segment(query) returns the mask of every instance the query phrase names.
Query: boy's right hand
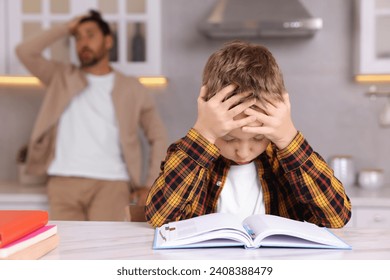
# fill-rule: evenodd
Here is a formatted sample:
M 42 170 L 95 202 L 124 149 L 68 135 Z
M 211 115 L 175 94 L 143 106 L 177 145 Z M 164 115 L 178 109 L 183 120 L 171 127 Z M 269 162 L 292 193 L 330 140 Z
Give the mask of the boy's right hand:
M 214 144 L 217 139 L 227 134 L 232 130 L 246 125 L 256 120 L 256 117 L 252 116 L 248 116 L 242 119 L 234 120 L 233 118 L 246 110 L 246 109 L 255 104 L 255 98 L 251 98 L 240 104 L 240 100 L 251 95 L 251 92 L 245 92 L 239 93 L 227 99 L 226 99 L 235 89 L 235 85 L 230 85 L 221 90 L 217 94 L 207 101 L 205 99 L 207 93 L 207 89 L 204 85 L 200 90 L 200 94 L 197 101 L 198 103 L 198 115 L 197 120 L 193 128 L 195 129 L 210 142 Z

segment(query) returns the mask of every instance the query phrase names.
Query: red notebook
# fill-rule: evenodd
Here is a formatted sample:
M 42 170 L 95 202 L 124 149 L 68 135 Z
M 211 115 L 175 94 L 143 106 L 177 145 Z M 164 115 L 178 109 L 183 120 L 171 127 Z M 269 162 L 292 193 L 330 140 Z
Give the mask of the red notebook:
M 14 241 L 46 225 L 48 221 L 48 212 L 40 210 L 0 210 L 0 248 L 1 248 Z

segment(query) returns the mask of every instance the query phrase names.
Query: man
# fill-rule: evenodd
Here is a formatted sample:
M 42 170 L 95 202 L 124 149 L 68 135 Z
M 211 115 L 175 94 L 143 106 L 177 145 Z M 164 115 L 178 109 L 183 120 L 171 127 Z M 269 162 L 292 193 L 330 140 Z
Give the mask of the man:
M 27 160 L 27 171 L 33 174 L 41 174 L 46 172 L 50 175 L 48 183 L 48 193 L 51 219 L 60 220 L 123 220 L 125 215 L 125 207 L 129 202 L 129 187 L 140 199 L 139 204 L 144 202 L 144 196 L 158 174 L 160 162 L 163 157 L 166 144 L 165 130 L 152 99 L 141 84 L 134 77 L 127 77 L 112 69 L 109 60 L 109 51 L 113 44 L 109 25 L 103 20 L 98 12 L 91 11 L 89 15 L 76 18 L 66 24 L 52 28 L 17 46 L 16 51 L 20 59 L 31 73 L 38 77 L 48 89 L 35 124 L 29 144 Z M 74 35 L 80 66 L 61 63 L 46 59 L 42 54 L 43 50 L 59 39 L 70 34 Z M 149 168 L 144 188 L 141 181 L 142 161 L 141 145 L 137 134 L 140 125 L 150 145 Z

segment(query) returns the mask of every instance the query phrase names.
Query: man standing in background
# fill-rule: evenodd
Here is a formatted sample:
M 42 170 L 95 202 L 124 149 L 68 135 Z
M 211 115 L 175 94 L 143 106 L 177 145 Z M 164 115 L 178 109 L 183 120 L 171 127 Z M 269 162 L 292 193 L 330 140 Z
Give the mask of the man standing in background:
M 135 78 L 126 76 L 112 69 L 109 60 L 109 52 L 114 44 L 109 26 L 95 10 L 89 14 L 72 20 L 66 24 L 54 27 L 18 45 L 16 51 L 19 58 L 29 71 L 38 78 L 48 88 L 30 139 L 27 158 L 27 172 L 34 174 L 43 174 L 47 172 L 50 177 L 47 186 L 50 208 L 50 220 L 124 220 L 125 207 L 129 202 L 131 190 L 139 200 L 139 204 L 145 203 L 143 197 L 158 175 L 160 163 L 164 157 L 166 146 L 166 132 L 154 103 L 144 87 Z M 74 35 L 80 66 L 66 64 L 46 59 L 42 54 L 43 50 L 61 38 L 69 35 Z M 150 145 L 149 164 L 145 185 L 141 182 L 142 166 L 142 156 L 141 145 L 138 133 L 138 128 L 142 129 Z

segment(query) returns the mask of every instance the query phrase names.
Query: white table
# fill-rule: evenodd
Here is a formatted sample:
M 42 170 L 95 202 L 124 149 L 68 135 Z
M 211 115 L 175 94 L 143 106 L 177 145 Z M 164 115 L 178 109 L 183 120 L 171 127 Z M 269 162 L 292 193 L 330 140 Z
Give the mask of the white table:
M 152 259 L 181 260 L 196 259 L 200 260 L 211 259 L 264 259 L 273 260 L 294 259 L 298 260 L 307 259 L 326 259 L 330 260 L 347 259 L 390 259 L 390 229 L 378 229 L 346 228 L 334 230 L 336 234 L 354 248 L 350 250 L 314 249 L 299 249 L 269 248 L 254 249 L 230 248 L 192 249 L 160 250 L 152 250 L 152 244 L 154 229 L 145 223 L 115 222 L 83 222 L 61 221 L 53 221 L 49 223 L 58 225 L 58 229 L 60 237 L 60 243 L 57 248 L 42 258 L 47 260 L 51 259 L 84 260 L 93 260 L 97 259 L 104 260 L 114 259 L 118 260 L 131 259 L 145 260 Z

